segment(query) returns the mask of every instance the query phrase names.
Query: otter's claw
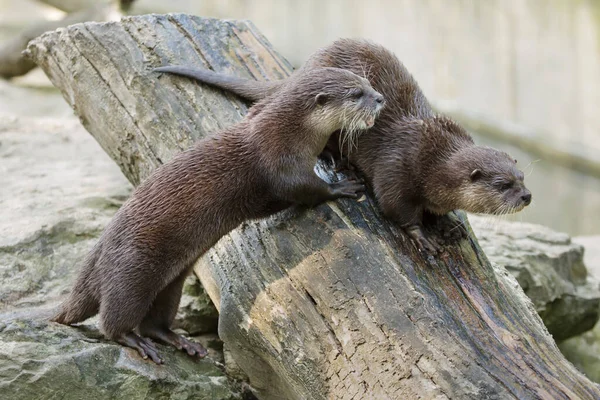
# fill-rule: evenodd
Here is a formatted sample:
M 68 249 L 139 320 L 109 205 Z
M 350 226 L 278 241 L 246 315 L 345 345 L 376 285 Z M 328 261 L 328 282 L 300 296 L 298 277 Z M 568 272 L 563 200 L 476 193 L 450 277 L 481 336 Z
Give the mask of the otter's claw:
M 441 246 L 434 240 L 426 238 L 424 232 L 420 226 L 419 225 L 408 227 L 404 229 L 417 246 L 419 250 L 424 250 L 429 253 L 437 253 L 441 250 Z
M 435 254 L 437 253 L 441 250 L 441 246 L 439 245 L 437 241 L 428 239 L 424 237 L 421 237 L 417 239 L 413 238 L 416 242 L 420 250 L 424 250 L 429 253 Z
M 330 186 L 335 197 L 345 197 L 352 198 L 356 199 L 360 197 L 360 193 L 365 192 L 366 188 L 362 179 L 358 179 L 348 178 L 332 184 Z
M 199 358 L 204 358 L 208 353 L 206 349 L 200 344 L 190 340 L 168 329 L 164 328 L 153 327 L 151 328 L 146 328 L 143 333 L 148 336 L 167 344 L 171 345 L 179 350 L 185 351 L 188 355 Z
M 202 358 L 206 357 L 208 355 L 208 351 L 200 344 L 196 342 L 189 340 L 181 335 L 179 338 L 179 342 L 182 348 L 182 349 L 186 351 L 188 355 L 197 357 Z
M 153 342 L 149 339 L 141 337 L 136 334 L 132 332 L 130 332 L 114 339 L 115 341 L 123 345 L 137 350 L 140 355 L 143 359 L 150 359 L 157 364 L 162 364 L 163 362 L 159 355 L 156 347 Z

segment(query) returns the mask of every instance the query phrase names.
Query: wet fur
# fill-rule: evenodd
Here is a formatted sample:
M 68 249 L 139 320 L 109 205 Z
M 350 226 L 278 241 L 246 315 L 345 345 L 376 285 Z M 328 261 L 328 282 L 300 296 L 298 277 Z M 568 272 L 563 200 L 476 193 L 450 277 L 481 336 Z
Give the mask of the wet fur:
M 138 327 L 141 336 L 155 328 L 168 329 L 175 317 L 184 281 L 194 262 L 223 236 L 244 221 L 266 217 L 294 204 L 314 205 L 324 201 L 341 197 L 355 197 L 357 184 L 328 184 L 316 176 L 312 170 L 332 131 L 351 125 L 353 119 L 366 115 L 375 116 L 380 107 L 373 102 L 380 98 L 365 79 L 343 70 L 327 68 L 307 72 L 283 85 L 277 93 L 253 106 L 245 119 L 210 138 L 203 139 L 159 168 L 136 189 L 129 200 L 120 208 L 86 258 L 70 296 L 52 320 L 65 324 L 77 323 L 99 313 L 101 329 L 108 338 L 116 339 Z M 365 94 L 360 100 L 348 99 L 348 92 L 359 87 Z
M 342 158 L 346 158 L 365 175 L 384 214 L 398 223 L 423 247 L 429 247 L 421 228 L 425 211 L 441 216 L 456 208 L 476 213 L 502 214 L 521 210 L 530 200 L 530 194 L 523 184 L 523 175 L 515 166 L 515 162 L 508 154 L 488 147 L 476 146 L 468 133 L 452 119 L 435 113 L 412 76 L 394 54 L 381 46 L 365 40 L 341 39 L 313 54 L 297 73 L 324 66 L 347 69 L 368 79 L 374 88 L 386 98 L 386 106 L 372 128 L 358 138 L 355 149 L 338 145 L 341 140 L 334 135 L 328 144 L 328 149 Z M 257 82 L 215 73 L 211 71 L 169 67 L 171 72 L 190 77 L 230 91 L 253 102 L 278 91 L 284 81 Z M 499 181 L 514 182 L 513 189 L 506 194 L 497 188 Z M 473 170 L 480 170 L 475 179 L 469 178 Z M 523 202 L 522 197 L 529 194 L 529 201 Z

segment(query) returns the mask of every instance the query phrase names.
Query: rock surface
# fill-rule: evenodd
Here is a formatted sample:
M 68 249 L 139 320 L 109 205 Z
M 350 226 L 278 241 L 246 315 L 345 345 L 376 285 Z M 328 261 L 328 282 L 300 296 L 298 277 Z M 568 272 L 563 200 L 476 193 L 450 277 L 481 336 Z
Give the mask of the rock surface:
M 141 359 L 134 351 L 104 340 L 95 326 L 93 319 L 78 329 L 47 322 L 51 310 L 68 292 L 75 277 L 78 263 L 93 245 L 104 227 L 130 192 L 131 187 L 118 168 L 75 119 L 40 119 L 0 117 L 0 264 L 0 388 L 3 398 L 20 399 L 59 397 L 65 399 L 152 399 L 156 398 L 199 399 L 237 399 L 241 397 L 239 385 L 228 378 L 222 370 L 222 345 L 214 334 L 195 338 L 209 347 L 209 358 L 196 363 L 182 353 L 166 347 L 159 347 L 168 364 L 159 367 Z M 185 289 L 178 325 L 194 334 L 216 330 L 216 311 L 193 276 Z
M 595 279 L 600 281 L 600 235 L 596 235 L 594 236 L 584 236 L 574 237 L 573 240 L 576 243 L 584 247 L 584 262 L 589 272 Z
M 176 327 L 184 330 L 191 335 L 196 335 L 204 333 L 216 333 L 218 325 L 218 312 L 202 286 L 198 278 L 195 275 L 188 277 L 184 287 L 179 309 L 174 325 Z
M 592 380 L 596 382 L 600 382 L 600 324 L 597 323 L 594 329 L 576 337 L 566 340 L 559 344 L 559 348 L 566 358 L 574 364 L 579 370 L 583 372 Z M 592 278 L 600 283 L 600 236 L 587 236 L 583 237 L 574 237 L 573 241 L 585 247 L 584 261 Z
M 595 382 L 600 383 L 600 324 L 597 324 L 593 329 L 583 334 L 569 339 L 559 343 L 559 348 L 566 358 L 590 379 Z
M 81 257 L 93 244 L 103 228 L 129 193 L 131 187 L 114 164 L 73 118 L 65 120 L 0 118 L 0 185 L 2 189 L 0 197 L 0 273 L 3 279 L 0 294 L 0 311 L 8 306 L 37 305 L 55 301 L 70 288 L 74 268 Z
M 0 367 L 2 371 L 0 385 L 4 398 L 12 400 L 42 398 L 81 399 L 195 399 L 220 400 L 242 398 L 232 390 L 231 383 L 218 366 L 210 359 L 195 361 L 174 349 L 161 347 L 161 351 L 166 363 L 163 367 L 141 360 L 136 351 L 104 341 L 95 327 L 85 326 L 77 329 L 30 318 L 18 318 L 6 320 L 4 315 L 0 327 Z
M 567 234 L 557 232 L 539 225 L 515 222 L 507 222 L 487 217 L 469 216 L 469 220 L 481 246 L 492 263 L 506 268 L 517 280 L 527 295 L 531 299 L 549 331 L 558 342 L 590 330 L 598 320 L 600 311 L 600 287 L 597 281 L 589 278 L 583 259 L 583 247 L 573 242 Z

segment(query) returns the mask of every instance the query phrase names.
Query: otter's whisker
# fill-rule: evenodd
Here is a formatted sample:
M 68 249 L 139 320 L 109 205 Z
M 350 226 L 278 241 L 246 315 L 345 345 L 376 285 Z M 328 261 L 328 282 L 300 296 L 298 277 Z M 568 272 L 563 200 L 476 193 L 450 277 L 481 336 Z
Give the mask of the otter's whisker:
M 341 156 L 343 156 L 343 139 L 346 134 L 346 130 L 348 129 L 348 123 L 346 113 L 347 109 L 345 108 L 343 109 L 342 118 L 342 127 L 339 134 L 338 139 L 338 149 L 340 153 Z
M 456 229 L 460 228 L 461 226 L 465 228 L 466 231 L 466 226 L 463 221 L 459 220 L 457 224 L 452 228 L 451 227 L 450 232 L 452 232 Z
M 526 173 L 525 177 L 529 177 L 533 172 L 534 170 L 534 166 L 537 162 L 541 161 L 541 159 L 537 159 L 530 162 L 524 169 L 525 170 L 531 166 L 530 172 Z

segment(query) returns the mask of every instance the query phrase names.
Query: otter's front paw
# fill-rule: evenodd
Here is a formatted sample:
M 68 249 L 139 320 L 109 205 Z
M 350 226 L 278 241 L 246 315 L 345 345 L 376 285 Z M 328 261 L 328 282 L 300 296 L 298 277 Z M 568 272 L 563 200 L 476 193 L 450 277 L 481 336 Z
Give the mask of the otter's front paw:
M 362 179 L 357 177 L 353 177 L 336 182 L 330 185 L 332 192 L 336 198 L 345 197 L 352 198 L 356 199 L 360 197 L 361 193 L 366 192 L 366 187 Z

